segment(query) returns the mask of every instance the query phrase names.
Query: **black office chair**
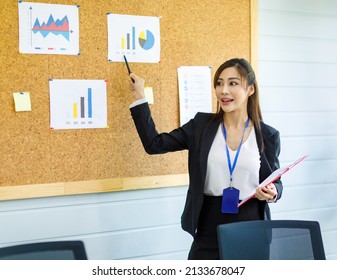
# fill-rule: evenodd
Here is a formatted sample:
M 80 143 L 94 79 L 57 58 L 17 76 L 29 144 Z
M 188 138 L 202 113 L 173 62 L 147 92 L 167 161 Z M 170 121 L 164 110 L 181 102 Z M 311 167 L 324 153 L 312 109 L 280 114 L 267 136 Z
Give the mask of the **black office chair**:
M 53 242 L 31 243 L 32 244 L 17 245 L 8 247 L 0 248 L 0 260 L 87 260 L 87 257 L 84 245 L 82 241 L 55 241 Z
M 233 260 L 326 260 L 319 222 L 313 221 L 285 220 L 259 220 L 257 221 L 248 221 L 219 225 L 217 229 L 218 231 L 218 236 L 220 255 L 220 259 Z

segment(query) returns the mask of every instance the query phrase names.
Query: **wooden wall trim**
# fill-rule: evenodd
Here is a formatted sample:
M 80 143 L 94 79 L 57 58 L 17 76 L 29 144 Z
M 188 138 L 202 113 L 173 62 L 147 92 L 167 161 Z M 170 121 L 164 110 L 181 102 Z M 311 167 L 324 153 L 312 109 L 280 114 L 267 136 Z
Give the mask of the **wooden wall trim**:
M 178 186 L 185 186 L 189 184 L 189 179 L 188 174 L 178 174 L 174 175 L 169 175 L 155 176 L 141 177 L 119 178 L 100 180 L 79 181 L 73 182 L 54 183 L 11 186 L 4 186 L 0 187 L 0 201 L 9 200 L 33 198 L 49 197 L 54 196 L 73 195 L 94 193 L 107 192 L 124 191 L 128 190 L 145 189 Z

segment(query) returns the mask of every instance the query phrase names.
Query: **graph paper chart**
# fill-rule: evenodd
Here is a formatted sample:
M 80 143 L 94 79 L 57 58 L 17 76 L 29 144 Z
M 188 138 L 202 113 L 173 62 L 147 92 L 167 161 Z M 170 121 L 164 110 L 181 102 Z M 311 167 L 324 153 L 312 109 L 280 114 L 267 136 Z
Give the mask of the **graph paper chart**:
M 126 15 L 114 14 L 108 13 L 108 60 L 111 61 L 123 62 L 123 55 L 127 55 L 129 63 L 130 62 L 158 63 L 160 60 L 160 23 L 158 17 L 140 16 Z
M 52 79 L 49 81 L 50 93 L 50 127 L 53 129 L 73 129 L 96 128 L 107 128 L 107 105 L 106 82 L 105 80 L 62 80 Z
M 79 20 L 78 13 L 79 7 L 74 5 L 62 5 L 25 2 L 20 1 L 18 5 L 19 15 L 19 51 L 22 53 L 45 54 L 54 54 L 77 55 L 79 54 Z

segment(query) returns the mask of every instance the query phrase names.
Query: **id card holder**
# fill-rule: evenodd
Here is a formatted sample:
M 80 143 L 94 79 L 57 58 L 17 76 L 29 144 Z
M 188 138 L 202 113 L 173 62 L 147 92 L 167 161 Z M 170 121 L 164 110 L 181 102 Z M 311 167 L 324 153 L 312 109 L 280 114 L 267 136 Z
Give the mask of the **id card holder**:
M 239 210 L 238 206 L 239 200 L 239 190 L 233 187 L 229 187 L 223 190 L 222 207 L 222 213 L 237 214 Z

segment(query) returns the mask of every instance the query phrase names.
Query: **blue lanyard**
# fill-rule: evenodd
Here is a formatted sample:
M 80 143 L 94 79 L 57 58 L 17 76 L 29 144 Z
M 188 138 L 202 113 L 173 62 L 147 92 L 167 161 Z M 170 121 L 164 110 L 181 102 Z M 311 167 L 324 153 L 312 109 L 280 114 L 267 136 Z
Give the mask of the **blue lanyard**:
M 231 163 L 230 155 L 228 146 L 226 142 L 226 150 L 228 163 L 228 166 L 230 174 L 230 188 L 234 187 L 233 186 L 233 179 L 232 177 L 239 155 L 243 141 L 245 132 L 248 127 L 250 119 L 249 116 L 246 122 L 242 137 L 238 148 L 234 159 L 233 166 Z M 227 137 L 226 129 L 224 125 L 224 122 L 222 122 L 223 134 L 224 134 L 225 142 L 226 140 L 226 135 Z

